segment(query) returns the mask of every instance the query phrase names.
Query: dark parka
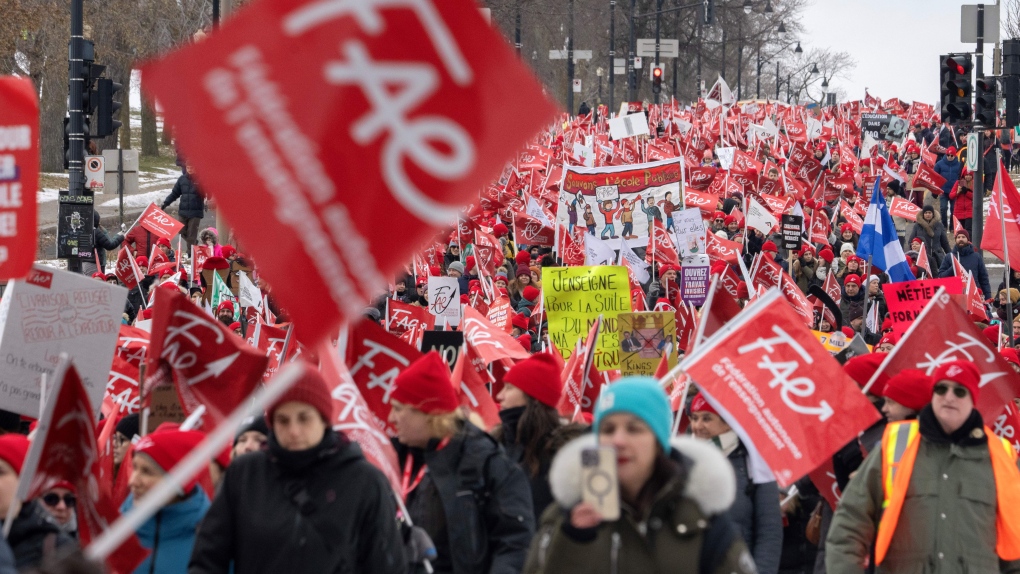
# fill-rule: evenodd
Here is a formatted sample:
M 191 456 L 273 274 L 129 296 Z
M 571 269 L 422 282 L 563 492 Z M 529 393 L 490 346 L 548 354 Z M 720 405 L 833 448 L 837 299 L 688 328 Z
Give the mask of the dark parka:
M 966 246 L 953 248 L 952 252 L 957 258 L 964 269 L 971 273 L 980 287 L 986 300 L 992 298 L 992 296 L 987 269 L 980 254 L 974 250 L 973 245 L 968 243 Z M 952 258 L 945 256 L 939 270 L 938 274 L 940 278 L 950 277 L 954 276 L 954 267 Z
M 803 257 L 792 258 L 792 269 L 791 275 L 802 292 L 807 293 L 811 286 L 819 283 L 816 276 L 816 272 L 818 264 L 818 259 L 814 256 L 811 262 L 807 263 Z
M 929 404 L 919 415 L 921 441 L 900 516 L 884 561 L 876 570 L 877 574 L 896 573 L 1020 573 L 1020 561 L 1002 562 L 996 555 L 996 490 L 987 442 L 979 413 L 973 411 L 970 420 L 953 435 L 946 435 L 936 421 Z M 848 484 L 833 518 L 826 541 L 826 574 L 862 574 L 880 524 L 884 494 L 882 471 L 882 448 L 875 448 Z
M 436 441 L 423 451 L 397 444 L 399 467 L 404 468 L 408 456 L 422 456 L 428 469 L 428 475 L 409 497 L 407 503 L 413 517 L 415 513 L 412 507 L 422 502 L 412 499 L 421 493 L 427 479 L 433 483 L 445 518 L 446 536 L 453 551 L 444 556 L 446 550 L 437 542 L 438 564 L 451 563 L 453 574 L 516 574 L 521 571 L 535 527 L 530 488 L 527 477 L 492 437 L 467 421 L 443 448 L 436 450 Z M 442 534 L 429 533 L 433 539 L 443 539 Z M 418 464 L 414 464 L 412 475 L 418 473 Z M 420 523 L 423 528 L 428 532 L 428 524 Z
M 638 574 L 674 572 L 712 574 L 750 574 L 755 572 L 754 561 L 726 512 L 733 502 L 735 483 L 732 469 L 716 445 L 689 437 L 673 438 L 670 458 L 677 466 L 676 474 L 660 489 L 645 516 L 636 516 L 634 510 L 623 504 L 620 519 L 585 530 L 574 529 L 569 523 L 569 509 L 580 502 L 580 457 L 582 449 L 595 446 L 595 436 L 589 434 L 568 444 L 556 455 L 550 475 L 552 487 L 558 505 L 546 509 L 528 556 L 524 574 Z
M 948 241 L 945 227 L 940 218 L 938 211 L 927 205 L 917 217 L 917 221 L 912 227 L 905 244 L 909 250 L 912 241 L 916 238 L 920 238 L 926 249 L 933 267 L 938 267 L 951 247 Z M 931 211 L 934 216 L 930 222 L 924 221 L 923 217 L 926 211 Z
M 403 574 L 407 567 L 396 519 L 396 510 L 391 487 L 381 472 L 365 459 L 359 446 L 333 430 L 328 430 L 321 445 L 300 453 L 286 453 L 270 436 L 270 450 L 246 454 L 231 462 L 209 510 L 199 528 L 188 569 L 189 574 L 317 573 L 343 573 Z M 314 457 L 299 464 L 290 462 L 288 455 L 312 453 Z
M 181 218 L 203 218 L 205 214 L 205 205 L 204 198 L 197 186 L 188 174 L 184 174 L 179 177 L 170 194 L 162 203 L 161 208 L 164 210 L 176 200 L 180 199 L 179 210 L 179 214 Z
M 933 169 L 946 180 L 941 187 L 943 193 L 949 193 L 959 178 L 964 164 L 953 156 L 953 161 L 948 161 L 951 156 L 945 155 L 942 159 L 938 160 Z
M 63 532 L 51 516 L 38 502 L 33 500 L 24 504 L 14 520 L 7 540 L 13 552 L 17 571 L 23 571 L 38 567 L 68 550 L 77 547 L 77 542 Z
M 754 559 L 759 574 L 776 574 L 779 569 L 783 539 L 783 520 L 780 505 L 779 489 L 775 481 L 758 484 L 753 483 L 748 470 L 748 452 L 741 443 L 728 457 L 736 477 L 736 497 L 728 515 L 738 527 Z

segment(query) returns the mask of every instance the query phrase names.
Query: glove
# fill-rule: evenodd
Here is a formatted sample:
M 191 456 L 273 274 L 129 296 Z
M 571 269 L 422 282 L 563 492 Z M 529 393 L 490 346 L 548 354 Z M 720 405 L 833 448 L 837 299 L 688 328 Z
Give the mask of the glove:
M 408 527 L 402 528 L 404 536 L 405 548 L 405 553 L 408 563 L 415 564 L 421 563 L 426 560 L 436 560 L 437 554 L 434 543 L 424 529 L 418 526 Z

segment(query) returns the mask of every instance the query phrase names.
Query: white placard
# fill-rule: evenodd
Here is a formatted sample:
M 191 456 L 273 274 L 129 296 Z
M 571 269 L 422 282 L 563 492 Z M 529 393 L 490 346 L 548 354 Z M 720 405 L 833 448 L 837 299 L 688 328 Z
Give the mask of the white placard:
M 448 325 L 460 324 L 460 296 L 458 279 L 454 277 L 440 277 L 430 276 L 428 280 L 428 310 L 437 317 L 437 325 L 442 324 L 443 318 Z
M 720 163 L 720 167 L 725 170 L 731 170 L 736 148 L 734 147 L 717 147 L 715 151 Z
M 640 135 L 649 135 L 648 123 L 646 114 L 642 111 L 620 117 L 609 119 L 608 122 L 612 139 L 617 140 Z
M 680 257 L 685 258 L 706 253 L 706 228 L 699 208 L 691 208 L 673 213 L 674 226 L 676 235 L 675 240 Z
M 65 352 L 73 358 L 89 395 L 94 410 L 98 412 L 106 386 L 128 292 L 125 288 L 62 270 L 36 265 L 25 280 L 11 281 L 0 302 L 0 408 L 27 416 L 38 417 L 40 405 L 40 378 L 42 374 L 53 375 L 60 353 Z

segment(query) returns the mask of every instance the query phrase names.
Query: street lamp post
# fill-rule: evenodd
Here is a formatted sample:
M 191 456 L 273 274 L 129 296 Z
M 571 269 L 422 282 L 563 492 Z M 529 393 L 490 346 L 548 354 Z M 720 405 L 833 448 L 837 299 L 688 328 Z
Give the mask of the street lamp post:
M 614 108 L 615 86 L 615 13 L 616 0 L 610 0 L 610 37 L 609 60 L 609 110 L 611 114 Z
M 599 84 L 598 85 L 598 99 L 600 105 L 602 102 L 602 86 L 603 68 L 599 66 L 596 71 L 596 76 L 597 74 Z

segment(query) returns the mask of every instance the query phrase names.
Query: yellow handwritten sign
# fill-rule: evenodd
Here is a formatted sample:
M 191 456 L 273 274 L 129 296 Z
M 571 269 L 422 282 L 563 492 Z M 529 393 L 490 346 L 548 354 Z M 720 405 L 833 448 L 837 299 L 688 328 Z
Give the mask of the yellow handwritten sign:
M 585 266 L 581 267 L 542 267 L 542 280 L 544 307 L 547 316 L 549 337 L 566 360 L 574 350 L 577 341 L 586 337 L 589 330 L 599 316 L 603 315 L 603 322 L 594 356 L 594 364 L 598 370 L 618 369 L 620 364 L 620 350 L 618 314 L 631 312 L 628 275 L 623 266 Z

